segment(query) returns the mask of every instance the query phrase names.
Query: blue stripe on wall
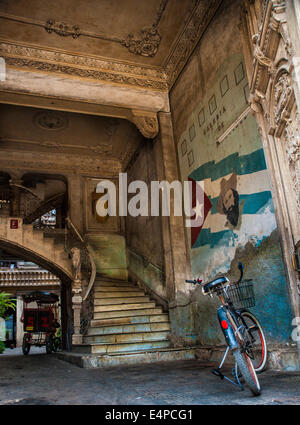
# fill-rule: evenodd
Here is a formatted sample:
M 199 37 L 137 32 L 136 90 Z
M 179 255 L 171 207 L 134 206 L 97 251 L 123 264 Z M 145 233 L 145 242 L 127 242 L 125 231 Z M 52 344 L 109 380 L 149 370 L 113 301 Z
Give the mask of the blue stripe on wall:
M 231 230 L 226 230 L 218 232 L 212 233 L 210 229 L 208 228 L 203 228 L 198 236 L 198 237 L 195 243 L 192 248 L 195 248 L 200 247 L 206 245 L 210 245 L 210 247 L 214 247 L 219 244 L 220 241 L 222 241 L 221 245 L 224 246 L 229 246 L 229 242 L 230 242 L 232 238 L 236 238 L 238 236 Z
M 271 191 L 266 191 L 250 194 L 239 194 L 239 203 L 244 202 L 242 213 L 245 214 L 255 214 L 259 213 L 259 210 L 272 199 Z M 212 202 L 211 214 L 215 214 L 218 213 L 217 209 L 217 205 L 219 197 L 214 198 L 210 198 L 211 204 Z
M 217 163 L 213 161 L 208 162 L 202 165 L 191 173 L 189 177 L 197 181 L 201 181 L 205 179 L 217 180 L 222 177 L 230 174 L 234 172 L 238 175 L 250 174 L 256 172 L 266 169 L 266 164 L 263 149 L 259 149 L 251 153 L 251 154 L 239 156 L 237 152 L 231 155 L 230 155 Z

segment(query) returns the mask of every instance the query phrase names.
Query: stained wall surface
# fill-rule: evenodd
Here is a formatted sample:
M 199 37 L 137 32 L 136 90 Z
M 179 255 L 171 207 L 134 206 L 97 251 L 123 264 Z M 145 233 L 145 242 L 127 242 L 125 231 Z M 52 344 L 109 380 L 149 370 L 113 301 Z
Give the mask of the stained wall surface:
M 189 180 L 201 182 L 204 192 L 203 222 L 197 227 L 186 229 L 193 278 L 200 276 L 205 282 L 219 275 L 226 275 L 234 279 L 238 277 L 237 262 L 243 261 L 246 277 L 253 279 L 257 303 L 254 309 L 263 324 L 268 339 L 273 342 L 286 342 L 290 338 L 292 317 L 272 198 L 271 187 L 261 139 L 255 119 L 251 114 L 248 101 L 249 89 L 243 57 L 238 25 L 238 2 L 226 1 L 209 27 L 173 89 L 170 96 L 178 158 L 182 181 Z M 172 327 L 175 337 L 192 343 L 213 344 L 223 342 L 223 337 L 217 329 L 216 308 L 218 302 L 202 297 L 199 289 L 190 288 L 188 294 L 178 294 L 178 307 L 171 310 Z
M 140 279 L 158 295 L 165 297 L 164 272 L 164 257 L 162 236 L 161 217 L 157 216 L 150 216 L 151 202 L 148 202 L 148 211 L 149 215 L 133 217 L 129 214 L 126 218 L 126 232 L 127 254 L 129 273 L 134 280 Z M 150 200 L 151 181 L 158 181 L 158 175 L 156 167 L 155 154 L 156 144 L 161 142 L 158 140 L 155 141 L 149 140 L 142 142 L 132 159 L 127 169 L 129 186 L 132 181 L 142 181 L 147 185 L 148 191 L 148 199 Z M 129 204 L 135 200 L 132 198 L 140 195 L 129 195 L 128 200 Z M 141 202 L 136 207 L 141 208 Z

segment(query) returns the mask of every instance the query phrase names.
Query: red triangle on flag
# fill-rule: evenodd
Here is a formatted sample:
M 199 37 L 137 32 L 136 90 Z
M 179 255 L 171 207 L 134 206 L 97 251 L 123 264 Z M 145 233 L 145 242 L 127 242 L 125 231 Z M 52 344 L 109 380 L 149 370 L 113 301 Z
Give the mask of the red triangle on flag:
M 198 227 L 191 227 L 191 248 L 194 245 L 202 229 L 205 220 L 209 212 L 212 207 L 212 203 L 204 191 L 204 193 L 203 200 L 204 204 L 203 219 L 202 224 Z M 196 181 L 189 177 L 188 180 L 192 182 L 192 208 L 195 208 L 197 204 L 196 193 Z M 191 217 L 191 219 L 195 218 L 196 213 L 195 215 Z M 202 200 L 203 199 L 199 200 L 197 201 L 202 201 Z

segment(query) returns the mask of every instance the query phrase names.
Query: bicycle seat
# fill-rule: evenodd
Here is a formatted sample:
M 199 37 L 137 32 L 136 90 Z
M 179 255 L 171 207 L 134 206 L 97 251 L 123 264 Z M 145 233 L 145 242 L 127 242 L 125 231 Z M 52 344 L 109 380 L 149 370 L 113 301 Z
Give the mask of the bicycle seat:
M 225 283 L 229 281 L 228 280 L 226 277 L 219 277 L 210 282 L 206 283 L 203 287 L 203 291 L 205 294 L 209 293 L 212 289 L 216 289 L 219 285 L 220 286 Z

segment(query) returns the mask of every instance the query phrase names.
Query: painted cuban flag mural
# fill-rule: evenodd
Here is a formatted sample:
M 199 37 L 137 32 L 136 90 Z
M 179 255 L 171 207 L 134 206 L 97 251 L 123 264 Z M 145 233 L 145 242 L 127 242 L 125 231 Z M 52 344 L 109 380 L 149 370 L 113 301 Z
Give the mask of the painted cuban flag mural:
M 237 248 L 244 247 L 249 243 L 256 247 L 276 229 L 276 225 L 272 200 L 270 182 L 260 136 L 255 119 L 251 114 L 248 102 L 249 89 L 242 60 L 240 55 L 233 55 L 216 73 L 218 83 L 213 86 L 192 113 L 186 129 L 182 134 L 178 149 L 182 179 L 202 182 L 204 193 L 204 223 L 199 227 L 188 229 L 192 271 L 193 275 L 200 275 L 204 280 L 212 278 L 219 273 L 226 273 L 230 267 L 231 262 L 235 257 Z
M 230 265 L 230 261 L 233 259 L 236 247 L 245 245 L 249 242 L 256 246 L 276 228 L 269 182 L 263 150 L 259 149 L 245 155 L 233 154 L 216 163 L 213 160 L 202 165 L 191 173 L 189 178 L 196 181 L 202 181 L 204 185 L 204 190 L 207 199 L 204 206 L 205 216 L 204 222 L 201 228 L 191 228 L 191 240 L 192 258 L 197 256 L 196 264 L 200 265 L 202 276 L 204 269 L 210 276 L 219 272 L 225 273 Z

